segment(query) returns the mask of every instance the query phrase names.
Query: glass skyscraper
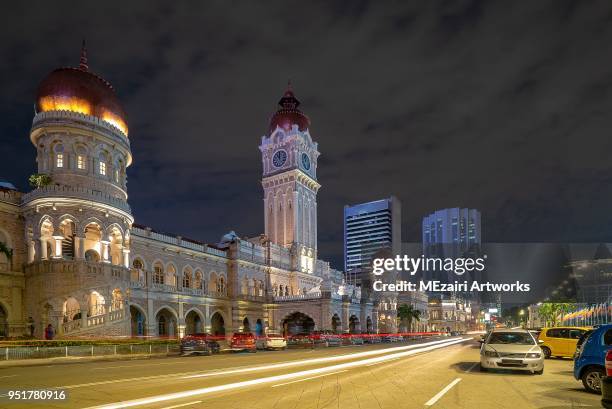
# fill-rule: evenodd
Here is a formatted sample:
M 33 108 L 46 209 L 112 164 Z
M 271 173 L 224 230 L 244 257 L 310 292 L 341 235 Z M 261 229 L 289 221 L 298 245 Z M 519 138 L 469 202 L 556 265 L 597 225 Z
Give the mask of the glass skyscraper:
M 398 254 L 401 250 L 401 202 L 396 198 L 392 196 L 390 198 L 344 207 L 344 264 L 345 271 L 357 269 L 366 269 L 370 267 L 372 256 L 381 249 L 388 249 L 394 254 Z
M 451 257 L 461 257 L 470 254 L 474 254 L 479 252 L 481 245 L 481 215 L 479 211 L 475 209 L 461 208 L 449 208 L 436 211 L 423 218 L 422 226 L 423 240 L 423 248 L 424 254 L 428 256 Z

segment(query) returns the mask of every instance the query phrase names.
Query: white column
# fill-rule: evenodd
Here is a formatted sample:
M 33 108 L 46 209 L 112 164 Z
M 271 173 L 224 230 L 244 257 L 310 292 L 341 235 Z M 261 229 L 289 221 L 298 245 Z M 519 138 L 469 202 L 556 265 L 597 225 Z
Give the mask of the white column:
M 100 240 L 101 246 L 102 258 L 102 262 L 106 263 L 110 263 L 109 256 L 109 246 L 110 242 L 108 241 L 102 240 L 101 242 Z
M 124 267 L 128 268 L 130 267 L 129 258 L 130 250 L 125 248 L 124 247 L 122 251 L 123 253 L 123 263 Z
M 81 255 L 81 238 L 76 236 L 74 238 L 74 255 L 75 259 L 79 259 L 82 258 Z
M 85 253 L 86 249 L 85 248 L 85 244 L 86 240 L 85 237 L 79 237 L 78 240 L 80 243 L 79 250 L 79 254 L 78 258 L 80 259 L 84 259 L 85 257 Z
M 65 238 L 62 236 L 53 236 L 54 242 L 55 240 L 54 247 L 54 253 L 53 258 L 59 259 L 62 258 L 62 240 Z
M 45 260 L 48 259 L 47 248 L 47 241 L 46 239 L 41 237 L 39 240 L 40 242 L 40 256 L 41 260 Z
M 30 263 L 34 262 L 35 258 L 35 242 L 34 240 L 30 240 L 29 242 L 28 251 L 28 263 Z

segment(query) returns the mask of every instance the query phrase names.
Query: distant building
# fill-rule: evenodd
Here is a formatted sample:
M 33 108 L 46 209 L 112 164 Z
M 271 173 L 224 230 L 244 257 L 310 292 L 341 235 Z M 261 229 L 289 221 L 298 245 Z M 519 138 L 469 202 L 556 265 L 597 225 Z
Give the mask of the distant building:
M 392 196 L 390 198 L 344 207 L 344 263 L 346 271 L 361 268 L 368 268 L 374 253 L 383 248 L 390 248 L 393 254 L 398 254 L 401 250 L 401 202 L 396 198 Z
M 459 208 L 449 208 L 438 210 L 423 218 L 422 226 L 423 242 L 423 250 L 426 256 L 460 257 L 469 254 L 478 253 L 481 245 L 481 215 L 479 211 L 475 209 Z

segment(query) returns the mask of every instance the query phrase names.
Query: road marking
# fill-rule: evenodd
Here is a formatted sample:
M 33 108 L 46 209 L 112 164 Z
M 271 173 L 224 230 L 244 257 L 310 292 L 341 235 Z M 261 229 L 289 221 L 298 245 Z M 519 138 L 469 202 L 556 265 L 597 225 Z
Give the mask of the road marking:
M 6 378 L 19 376 L 16 374 L 12 375 L 8 375 L 0 376 L 0 378 Z
M 203 402 L 201 401 L 195 401 L 193 402 L 192 402 L 181 404 L 170 406 L 164 407 L 160 409 L 172 409 L 187 406 L 196 404 L 201 403 Z
M 346 372 L 349 370 L 341 370 L 343 371 L 339 371 L 330 373 L 306 378 L 288 382 L 274 385 L 273 384 L 272 388 L 283 386 L 295 383 L 309 380 L 329 376 L 340 373 Z
M 428 401 L 425 404 L 425 406 L 431 406 L 433 405 L 445 394 L 453 387 L 459 382 L 461 381 L 461 378 L 457 378 L 454 380 L 444 388 Z
M 465 372 L 467 373 L 471 372 L 471 370 L 475 368 L 479 363 L 480 362 L 476 362 L 472 364 Z
M 386 361 L 380 362 L 369 364 L 366 365 L 367 367 L 375 365 L 377 365 L 390 362 L 393 361 L 399 360 L 401 358 L 393 358 L 395 359 L 391 359 Z
M 464 342 L 469 340 L 462 338 L 431 345 L 418 349 L 414 349 L 397 353 L 334 365 L 326 367 L 312 369 L 244 381 L 178 392 L 168 394 L 158 395 L 133 400 L 116 402 L 92 407 L 89 409 L 115 409 L 140 406 L 186 398 L 257 385 L 299 378 L 363 366 L 375 362 L 387 361 L 391 359 L 404 357 L 453 345 Z

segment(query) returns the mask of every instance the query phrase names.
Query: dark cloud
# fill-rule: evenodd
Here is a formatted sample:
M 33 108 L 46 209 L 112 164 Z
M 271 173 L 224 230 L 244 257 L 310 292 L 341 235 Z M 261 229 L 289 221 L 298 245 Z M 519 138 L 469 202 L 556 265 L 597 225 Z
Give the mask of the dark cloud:
M 612 76 L 612 5 L 608 2 L 550 1 L 542 2 L 449 1 L 388 3 L 363 1 L 277 2 L 102 2 L 17 2 L 5 7 L 0 46 L 2 92 L 0 96 L 0 140 L 6 160 L 0 161 L 0 174 L 26 190 L 27 176 L 35 170 L 34 151 L 27 136 L 33 111 L 33 98 L 38 82 L 56 66 L 77 64 L 81 37 L 88 38 L 91 68 L 112 82 L 128 110 L 134 163 L 128 172 L 130 201 L 139 223 L 213 242 L 230 228 L 244 235 L 256 235 L 263 229 L 258 143 L 289 77 L 312 122 L 312 133 L 322 152 L 320 165 L 319 224 L 321 255 L 340 261 L 342 205 L 395 194 L 403 201 L 405 240 L 420 240 L 420 218 L 439 207 L 466 206 L 481 209 L 486 241 L 543 241 L 610 240 L 612 189 L 611 180 Z

